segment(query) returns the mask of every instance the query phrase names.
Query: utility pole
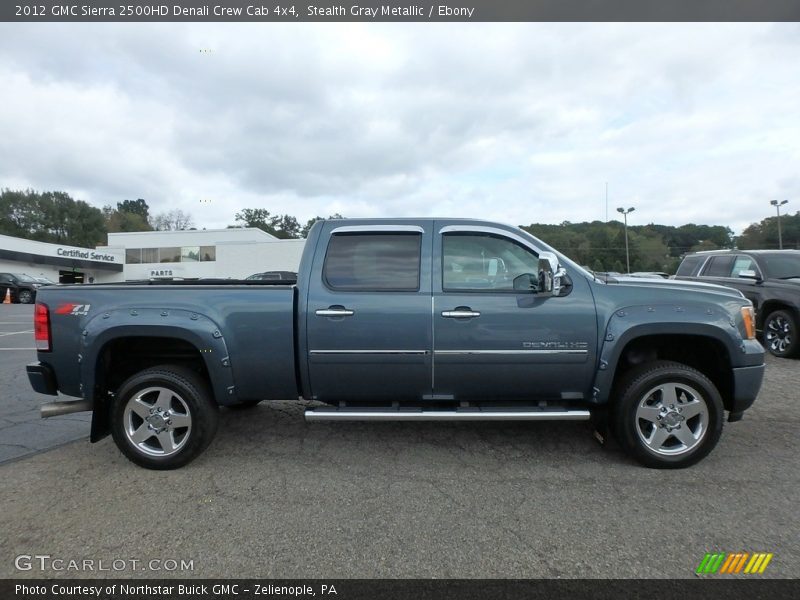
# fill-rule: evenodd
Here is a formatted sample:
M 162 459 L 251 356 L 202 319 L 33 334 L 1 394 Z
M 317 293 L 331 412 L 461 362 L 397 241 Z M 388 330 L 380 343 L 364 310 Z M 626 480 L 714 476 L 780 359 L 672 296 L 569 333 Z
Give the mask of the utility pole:
M 774 200 L 770 201 L 770 204 L 776 207 L 777 215 L 778 232 L 779 240 L 779 249 L 783 249 L 782 243 L 781 220 L 780 207 L 788 203 L 787 198 L 782 201 Z
M 631 207 L 626 210 L 621 207 L 617 208 L 617 212 L 623 214 L 624 218 L 625 241 L 626 257 L 626 261 L 627 273 L 630 274 L 629 246 L 628 242 L 627 219 L 627 215 L 635 210 L 635 207 Z
M 605 182 L 605 221 L 608 222 L 608 182 Z

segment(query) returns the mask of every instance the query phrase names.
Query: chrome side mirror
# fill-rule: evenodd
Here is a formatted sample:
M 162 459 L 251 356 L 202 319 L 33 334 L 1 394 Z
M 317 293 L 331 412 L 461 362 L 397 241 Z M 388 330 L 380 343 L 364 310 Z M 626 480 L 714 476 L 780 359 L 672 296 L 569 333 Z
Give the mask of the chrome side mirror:
M 757 274 L 754 270 L 743 270 L 739 272 L 738 277 L 747 279 L 758 280 L 759 278 Z
M 558 259 L 555 254 L 548 252 L 542 252 L 539 256 L 538 274 L 539 280 L 538 293 L 556 296 L 560 295 L 561 290 L 561 282 L 566 273 L 565 269 L 559 266 Z

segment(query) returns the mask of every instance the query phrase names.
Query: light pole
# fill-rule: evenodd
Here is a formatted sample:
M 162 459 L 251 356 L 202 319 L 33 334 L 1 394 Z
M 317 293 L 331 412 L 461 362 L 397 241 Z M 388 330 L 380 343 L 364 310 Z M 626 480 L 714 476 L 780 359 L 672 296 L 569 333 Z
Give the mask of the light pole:
M 780 216 L 780 207 L 788 203 L 788 200 L 785 199 L 781 201 L 775 200 L 770 201 L 770 204 L 776 207 L 777 215 L 778 230 L 779 240 L 779 249 L 783 250 L 782 243 L 782 237 Z
M 626 256 L 626 261 L 627 273 L 630 274 L 629 246 L 628 245 L 627 219 L 627 215 L 635 210 L 635 207 L 631 207 L 626 210 L 622 207 L 618 207 L 616 211 L 624 215 L 625 242 Z

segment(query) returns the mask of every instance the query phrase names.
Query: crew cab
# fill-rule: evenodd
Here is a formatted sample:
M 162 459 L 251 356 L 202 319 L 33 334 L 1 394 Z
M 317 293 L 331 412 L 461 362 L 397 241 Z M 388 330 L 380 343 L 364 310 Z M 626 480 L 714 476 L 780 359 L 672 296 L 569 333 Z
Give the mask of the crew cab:
M 764 345 L 771 354 L 778 357 L 790 357 L 800 355 L 800 250 L 721 250 L 686 254 L 676 272 L 676 279 L 702 281 L 733 287 L 743 293 L 754 305 L 757 331 L 763 332 Z
M 724 418 L 737 422 L 756 399 L 764 372 L 764 350 L 756 339 L 752 305 L 740 292 L 720 286 L 667 280 L 600 280 L 538 239 L 517 228 L 489 222 L 458 219 L 351 219 L 319 221 L 308 234 L 295 285 L 269 281 L 182 281 L 47 287 L 40 289 L 34 317 L 38 360 L 26 368 L 34 390 L 49 394 L 62 393 L 82 400 L 46 404 L 42 416 L 92 410 L 91 441 L 111 433 L 120 450 L 137 465 L 164 470 L 186 464 L 208 447 L 216 432 L 219 406 L 252 406 L 265 399 L 312 399 L 304 414 L 307 421 L 592 420 L 601 440 L 610 429 L 623 448 L 647 467 L 683 468 L 705 457 L 719 440 Z

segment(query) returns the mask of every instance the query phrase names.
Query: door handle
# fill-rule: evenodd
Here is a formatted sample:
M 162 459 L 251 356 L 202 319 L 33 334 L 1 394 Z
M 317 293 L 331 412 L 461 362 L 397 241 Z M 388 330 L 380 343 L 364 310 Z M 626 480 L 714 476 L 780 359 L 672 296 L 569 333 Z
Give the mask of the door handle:
M 318 309 L 314 312 L 317 316 L 332 317 L 341 317 L 350 316 L 354 315 L 354 311 L 340 306 L 332 306 L 326 309 Z
M 449 311 L 442 311 L 441 316 L 447 318 L 473 318 L 478 317 L 482 314 L 478 311 L 474 311 L 467 307 L 460 307 Z

